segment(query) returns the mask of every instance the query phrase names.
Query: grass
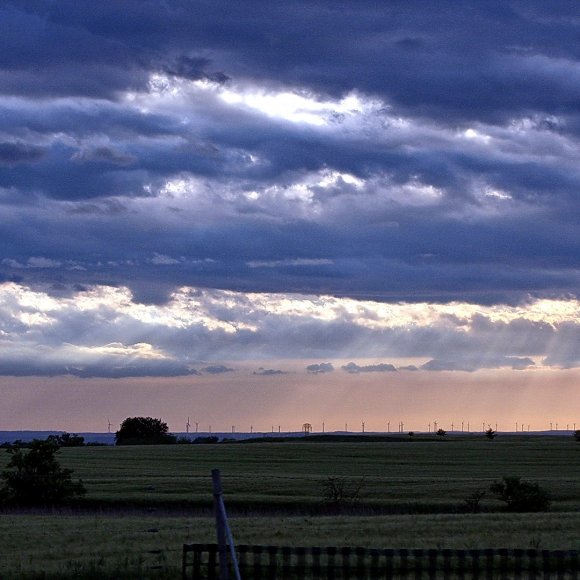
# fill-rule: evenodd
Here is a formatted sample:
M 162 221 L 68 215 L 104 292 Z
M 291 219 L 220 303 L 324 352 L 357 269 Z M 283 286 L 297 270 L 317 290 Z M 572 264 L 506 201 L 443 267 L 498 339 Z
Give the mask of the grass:
M 211 506 L 211 469 L 219 466 L 236 542 L 290 545 L 358 545 L 378 547 L 437 548 L 515 547 L 551 549 L 580 549 L 580 447 L 570 438 L 516 436 L 488 441 L 482 437 L 450 437 L 443 440 L 352 442 L 263 442 L 250 444 L 186 445 L 155 447 L 91 447 L 62 449 L 58 459 L 84 480 L 88 491 L 85 512 L 66 510 L 53 514 L 25 512 L 0 515 L 0 579 L 133 578 L 161 578 L 180 577 L 181 543 L 214 541 L 213 521 L 202 508 Z M 487 494 L 482 503 L 486 513 L 474 514 L 461 513 L 465 498 L 476 489 L 482 489 L 505 474 L 539 482 L 553 496 L 552 512 L 540 514 L 500 514 L 501 505 Z M 364 478 L 361 505 L 341 516 L 323 515 L 322 484 L 329 477 L 341 477 L 353 482 Z M 0 453 L 0 469 L 10 456 Z M 137 512 L 126 508 L 132 505 L 144 508 Z
M 189 542 L 215 542 L 215 535 L 212 518 L 94 515 L 80 516 L 18 515 L 0 516 L 0 577 L 25 579 L 40 578 L 163 578 L 178 578 L 180 573 L 181 544 Z M 369 547 L 442 548 L 526 547 L 546 549 L 580 549 L 580 513 L 550 514 L 407 515 L 371 517 L 248 517 L 232 518 L 231 525 L 236 543 L 318 546 L 364 545 Z
M 340 477 L 354 481 L 364 478 L 362 504 L 383 511 L 453 511 L 458 509 L 468 495 L 505 475 L 513 475 L 536 481 L 552 495 L 554 511 L 580 510 L 580 447 L 570 438 L 519 436 L 488 441 L 483 438 L 451 438 L 441 441 L 355 443 L 303 442 L 203 445 L 191 445 L 139 447 L 94 447 L 61 449 L 60 462 L 83 479 L 88 490 L 87 501 L 101 504 L 114 504 L 209 506 L 211 501 L 211 468 L 221 468 L 225 493 L 230 509 L 318 509 L 321 503 L 323 482 L 329 477 Z M 501 507 L 487 495 L 482 504 L 492 510 Z

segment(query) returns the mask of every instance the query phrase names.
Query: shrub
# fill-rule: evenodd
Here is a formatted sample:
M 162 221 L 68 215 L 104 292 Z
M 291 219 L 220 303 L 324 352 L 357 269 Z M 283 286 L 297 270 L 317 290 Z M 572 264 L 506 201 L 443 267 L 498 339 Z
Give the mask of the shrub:
M 574 437 L 576 441 L 580 442 L 580 430 L 575 430 L 573 434 L 573 438 Z
M 355 502 L 359 500 L 361 491 L 364 485 L 364 478 L 357 481 L 349 483 L 345 478 L 337 477 L 329 477 L 322 482 L 323 493 L 324 501 L 337 507 L 347 503 Z
M 61 467 L 55 456 L 60 447 L 52 441 L 33 440 L 28 450 L 14 447 L 6 451 L 12 456 L 6 469 L 0 476 L 6 483 L 0 491 L 0 496 L 5 500 L 12 501 L 20 505 L 52 505 L 74 497 L 84 495 L 86 491 L 81 480 L 74 482 L 71 477 L 73 471 Z
M 490 485 L 490 491 L 506 504 L 506 510 L 512 512 L 537 512 L 549 510 L 550 501 L 549 494 L 536 483 L 532 482 L 522 481 L 520 477 L 510 476 L 512 477 L 503 477 L 501 481 L 496 482 Z
M 480 510 L 480 503 L 484 496 L 485 496 L 486 492 L 485 490 L 478 489 L 468 496 L 464 501 L 465 502 L 467 511 L 474 513 L 478 513 Z
M 440 428 L 439 428 L 436 433 L 436 435 L 440 438 L 442 438 L 446 436 L 446 432 L 444 429 Z
M 487 439 L 492 440 L 496 437 L 497 433 L 498 432 L 494 431 L 490 426 L 485 432 L 485 435 Z

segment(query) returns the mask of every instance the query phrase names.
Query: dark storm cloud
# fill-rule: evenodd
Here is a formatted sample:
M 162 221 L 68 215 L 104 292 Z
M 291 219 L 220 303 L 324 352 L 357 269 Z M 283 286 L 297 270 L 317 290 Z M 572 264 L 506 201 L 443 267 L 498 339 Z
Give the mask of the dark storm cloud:
M 16 142 L 0 142 L 0 164 L 11 165 L 21 163 L 32 163 L 37 161 L 45 155 L 46 151 L 42 148 L 27 144 Z
M 396 372 L 396 367 L 389 363 L 383 363 L 371 365 L 365 365 L 361 366 L 353 362 L 350 362 L 340 368 L 344 371 L 350 374 L 354 374 L 374 372 Z
M 123 3 L 25 0 L 5 2 L 0 9 L 0 207 L 1 280 L 20 279 L 32 286 L 40 283 L 130 285 L 138 302 L 163 305 L 176 287 L 186 285 L 246 291 L 298 292 L 395 301 L 518 303 L 531 296 L 576 296 L 580 282 L 577 241 L 579 216 L 580 54 L 576 8 L 563 3 L 519 2 L 458 4 L 449 0 L 427 8 L 420 2 L 336 2 L 295 0 L 281 4 L 256 0 L 242 3 L 129 0 Z M 282 93 L 303 99 L 295 108 L 292 100 L 271 101 Z
M 163 70 L 168 74 L 173 76 L 182 77 L 191 80 L 198 80 L 202 79 L 220 83 L 224 83 L 230 78 L 222 72 L 207 73 L 207 69 L 212 62 L 206 58 L 194 58 L 184 55 L 180 55 L 173 64 L 165 66 Z
M 155 2 L 125 2 L 121 11 L 115 1 L 103 1 L 93 6 L 71 0 L 52 4 L 46 1 L 9 3 L 2 11 L 2 68 L 17 75 L 36 67 L 36 75 L 60 72 L 60 77 L 51 83 L 38 83 L 38 91 L 108 95 L 121 87 L 138 87 L 145 73 L 156 68 L 189 78 L 204 78 L 212 74 L 234 76 L 251 75 L 275 82 L 311 86 L 318 91 L 340 94 L 353 88 L 386 95 L 403 105 L 473 117 L 521 108 L 532 110 L 552 108 L 555 100 L 572 108 L 576 104 L 573 88 L 578 89 L 577 79 L 566 73 L 578 55 L 576 43 L 577 26 L 573 9 L 560 2 L 547 16 L 543 2 L 464 5 L 459 8 L 455 2 L 440 2 L 435 9 L 425 9 L 422 3 L 392 2 L 382 7 L 373 2 L 291 2 L 280 5 L 258 0 L 235 6 L 227 2 L 196 3 L 195 7 L 185 0 L 162 4 Z M 86 74 L 79 78 L 74 73 L 81 67 L 101 72 L 96 79 Z

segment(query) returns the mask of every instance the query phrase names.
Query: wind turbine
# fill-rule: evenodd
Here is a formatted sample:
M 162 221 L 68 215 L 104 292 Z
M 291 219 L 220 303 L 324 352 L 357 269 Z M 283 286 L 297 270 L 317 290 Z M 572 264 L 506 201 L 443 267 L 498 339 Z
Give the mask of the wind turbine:
M 190 419 L 188 416 L 186 426 L 186 433 L 189 433 L 190 425 Z
M 108 424 L 108 433 L 111 433 L 111 428 L 112 424 L 109 419 L 110 418 L 107 418 Z

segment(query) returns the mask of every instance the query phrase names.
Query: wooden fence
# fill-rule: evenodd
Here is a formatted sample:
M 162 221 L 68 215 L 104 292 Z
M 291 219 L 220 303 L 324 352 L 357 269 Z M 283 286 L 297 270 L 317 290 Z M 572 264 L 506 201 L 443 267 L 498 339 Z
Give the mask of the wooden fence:
M 579 551 L 553 551 L 529 549 L 468 549 L 464 550 L 438 549 L 379 549 L 340 547 L 289 547 L 240 545 L 235 548 L 238 558 L 241 578 L 254 580 L 267 579 L 302 580 L 311 579 L 358 580 L 393 579 L 408 580 L 435 579 L 456 580 L 505 580 L 530 579 L 579 580 Z M 218 544 L 184 544 L 183 549 L 183 580 L 219 579 Z

